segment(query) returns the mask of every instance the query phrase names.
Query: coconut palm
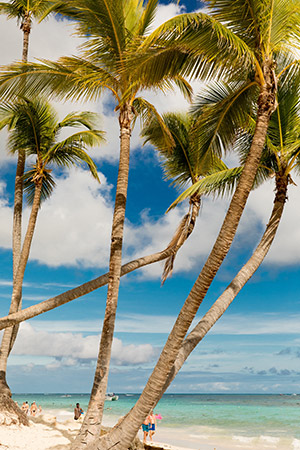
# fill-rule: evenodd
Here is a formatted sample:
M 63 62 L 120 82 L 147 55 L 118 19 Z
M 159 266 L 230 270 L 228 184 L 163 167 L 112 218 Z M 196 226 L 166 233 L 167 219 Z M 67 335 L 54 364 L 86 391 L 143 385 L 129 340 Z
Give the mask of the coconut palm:
M 271 117 L 265 146 L 256 178 L 256 186 L 271 177 L 275 180 L 275 190 L 274 203 L 269 221 L 261 240 L 250 258 L 234 278 L 229 285 L 195 327 L 187 336 L 183 343 L 161 394 L 166 390 L 190 354 L 217 321 L 224 313 L 241 290 L 263 262 L 274 240 L 283 214 L 289 185 L 295 185 L 292 178 L 293 173 L 299 174 L 300 162 L 300 77 L 292 78 L 287 71 L 278 89 L 278 106 L 275 114 Z M 213 180 L 213 176 L 198 182 L 192 188 L 185 191 L 181 198 L 188 197 L 195 188 L 198 193 L 219 190 L 220 186 L 219 180 Z M 247 133 L 242 133 L 236 143 L 240 151 L 241 159 L 243 163 L 250 146 L 254 120 L 250 119 L 250 125 Z
M 40 18 L 55 2 L 47 0 L 11 0 L 7 2 L 0 2 L 0 14 L 6 15 L 8 19 L 16 19 L 23 33 L 22 62 L 28 62 L 29 38 L 32 26 L 32 21 Z M 21 251 L 21 237 L 22 219 L 23 197 L 23 178 L 25 163 L 25 155 L 19 150 L 16 172 L 15 183 L 14 214 L 13 219 L 13 275 L 15 276 Z
M 9 314 L 14 313 L 21 308 L 22 287 L 25 270 L 29 256 L 34 231 L 41 202 L 49 197 L 55 185 L 51 172 L 51 166 L 55 165 L 68 167 L 74 164 L 86 163 L 93 177 L 98 180 L 97 170 L 93 161 L 86 152 L 86 147 L 95 145 L 103 140 L 103 133 L 95 128 L 97 116 L 95 113 L 83 112 L 69 114 L 62 121 L 58 121 L 56 113 L 48 103 L 41 99 L 30 101 L 24 99 L 14 103 L 0 105 L 0 129 L 7 128 L 9 132 L 8 147 L 12 153 L 17 152 L 21 149 L 25 155 L 31 158 L 35 157 L 35 164 L 24 174 L 24 183 L 28 201 L 31 206 L 31 211 L 13 287 L 12 299 Z M 6 382 L 6 373 L 7 359 L 13 344 L 12 339 L 13 327 L 6 329 L 2 339 L 0 351 L 0 379 L 1 395 L 11 395 L 10 390 Z M 59 140 L 59 135 L 62 129 L 68 127 L 79 127 L 85 126 L 86 130 L 81 130 L 64 139 Z
M 78 33 L 89 37 L 82 50 L 82 57 L 71 57 L 61 58 L 59 62 L 40 65 L 27 65 L 26 76 L 20 79 L 26 79 L 26 94 L 29 96 L 38 90 L 50 95 L 55 91 L 64 97 L 76 99 L 81 97 L 90 98 L 97 98 L 104 90 L 108 90 L 113 96 L 118 114 L 120 130 L 120 155 L 115 207 L 112 227 L 110 261 L 109 265 L 110 275 L 108 286 L 107 303 L 99 354 L 99 359 L 90 404 L 83 424 L 84 434 L 88 423 L 89 433 L 87 439 L 91 438 L 101 422 L 105 396 L 118 295 L 121 265 L 123 230 L 126 202 L 130 147 L 130 136 L 135 115 L 139 113 L 146 119 L 156 114 L 155 108 L 145 100 L 137 96 L 139 91 L 145 87 L 143 79 L 132 78 L 132 66 L 128 62 L 128 55 L 134 55 L 152 23 L 157 6 L 158 0 L 150 0 L 146 3 L 140 0 L 73 0 L 68 3 L 68 14 L 76 19 Z M 190 86 L 177 74 L 171 78 L 186 94 L 190 95 Z M 157 88 L 164 90 L 170 88 L 170 82 L 165 78 L 152 84 Z M 20 90 L 25 88 L 20 80 Z M 36 71 L 41 71 L 37 79 Z M 64 7 L 61 12 L 65 13 Z
M 151 143 L 158 152 L 159 152 L 166 179 L 171 180 L 171 184 L 178 188 L 182 189 L 188 183 L 194 184 L 200 179 L 211 173 L 222 171 L 222 174 L 226 172 L 227 166 L 212 152 L 201 155 L 194 147 L 195 142 L 192 138 L 194 123 L 192 116 L 186 113 L 165 113 L 162 118 L 173 139 L 173 144 L 171 153 L 168 143 L 165 139 L 165 133 L 161 126 L 161 122 L 154 118 L 144 127 L 141 134 L 145 138 L 144 143 Z M 201 196 L 196 192 L 189 197 L 189 209 L 187 214 L 183 218 L 176 232 L 172 238 L 168 247 L 173 247 L 173 252 L 166 260 L 162 277 L 162 285 L 172 272 L 175 258 L 178 251 L 193 231 L 200 208 L 201 200 Z
M 116 98 L 121 132 L 121 152 L 116 201 L 115 219 L 118 226 L 113 225 L 109 289 L 105 319 L 90 411 L 86 416 L 83 429 L 86 437 L 88 424 L 90 432 L 84 445 L 88 444 L 98 431 L 101 420 L 110 352 L 110 345 L 113 328 L 121 264 L 121 254 L 127 181 L 127 172 L 122 169 L 128 166 L 128 149 L 133 113 L 140 107 L 150 107 L 144 102 L 135 98 L 140 87 L 166 87 L 168 77 L 174 77 L 181 88 L 187 91 L 188 87 L 178 75 L 192 75 L 206 80 L 212 77 L 229 77 L 234 81 L 242 83 L 239 95 L 232 99 L 224 112 L 223 117 L 244 92 L 257 89 L 256 102 L 257 110 L 255 130 L 248 156 L 223 224 L 213 249 L 180 313 L 157 365 L 140 399 L 126 419 L 130 426 L 123 430 L 122 441 L 118 448 L 129 444 L 138 427 L 155 403 L 174 362 L 187 331 L 211 283 L 230 247 L 250 191 L 252 187 L 264 144 L 270 118 L 276 107 L 277 82 L 286 69 L 277 72 L 276 63 L 279 56 L 290 53 L 300 38 L 298 0 L 253 0 L 250 4 L 241 0 L 212 0 L 207 3 L 211 15 L 202 13 L 182 15 L 170 20 L 143 40 L 140 31 L 145 31 L 151 20 L 157 2 L 149 1 L 145 7 L 139 0 L 100 1 L 92 0 L 81 2 L 75 0 L 69 4 L 80 6 L 77 16 L 79 31 L 90 37 L 85 49 L 85 58 L 64 58 L 58 63 L 22 66 L 15 64 L 3 73 L 0 92 L 4 95 L 12 95 L 16 88 L 22 88 L 22 78 L 28 80 L 28 93 L 41 90 L 50 94 L 53 89 L 74 98 L 83 96 L 97 97 L 104 87 L 108 87 Z M 203 151 L 221 151 L 225 132 L 220 125 L 224 121 L 221 116 L 219 121 L 207 136 Z M 132 18 L 132 7 L 136 7 L 134 15 L 140 17 L 139 26 Z M 111 445 L 115 445 L 113 434 L 106 438 Z M 297 61 L 295 57 L 291 64 L 298 71 Z M 104 38 L 99 40 L 100 32 Z
M 5 14 L 10 19 L 17 19 L 18 24 L 23 33 L 22 62 L 28 62 L 29 38 L 32 26 L 32 21 L 40 18 L 55 2 L 47 0 L 11 0 L 5 3 L 0 1 L 0 14 Z M 15 181 L 14 206 L 12 240 L 13 268 L 13 281 L 16 275 L 21 252 L 22 230 L 23 191 L 23 179 L 25 164 L 25 155 L 23 151 L 19 149 L 18 154 Z M 12 339 L 15 339 L 17 333 L 17 329 L 13 331 Z M 11 346 L 14 345 L 12 341 Z
M 299 69 L 299 63 L 292 53 L 293 47 L 299 39 L 299 4 L 295 1 L 280 0 L 276 1 L 252 1 L 250 7 L 248 2 L 215 0 L 207 3 L 211 10 L 211 17 L 201 14 L 184 15 L 175 18 L 161 26 L 143 45 L 143 49 L 159 38 L 173 43 L 174 48 L 182 48 L 191 53 L 191 59 L 181 60 L 181 67 L 184 74 L 194 71 L 197 75 L 207 79 L 212 73 L 216 76 L 227 75 L 240 84 L 238 91 L 227 100 L 218 115 L 211 107 L 200 119 L 209 125 L 206 133 L 197 142 L 203 144 L 203 153 L 212 150 L 219 152 L 227 146 L 228 136 L 230 140 L 236 129 L 234 120 L 228 130 L 222 125 L 227 122 L 226 118 L 246 92 L 254 95 L 256 108 L 256 123 L 250 149 L 224 221 L 213 248 L 191 291 L 182 308 L 156 366 L 139 400 L 121 424 L 102 441 L 101 448 L 114 446 L 118 449 L 125 448 L 132 440 L 139 426 L 159 399 L 189 327 L 208 289 L 227 253 L 233 240 L 240 218 L 253 185 L 263 149 L 271 116 L 276 108 L 277 83 L 289 67 L 293 68 L 290 74 L 293 78 Z M 162 69 L 158 56 L 154 52 L 147 56 L 141 55 L 142 64 L 138 69 L 139 76 L 146 76 L 146 72 L 153 70 L 158 77 Z M 227 60 L 220 61 L 224 46 L 228 44 L 229 35 L 231 39 L 231 46 L 224 52 L 243 53 L 242 66 L 237 63 L 226 70 L 228 60 L 232 63 L 232 56 Z M 287 65 L 279 69 L 276 65 L 287 54 L 291 55 Z M 173 73 L 177 61 L 169 62 L 169 73 Z M 206 28 L 212 29 L 211 39 L 207 39 Z

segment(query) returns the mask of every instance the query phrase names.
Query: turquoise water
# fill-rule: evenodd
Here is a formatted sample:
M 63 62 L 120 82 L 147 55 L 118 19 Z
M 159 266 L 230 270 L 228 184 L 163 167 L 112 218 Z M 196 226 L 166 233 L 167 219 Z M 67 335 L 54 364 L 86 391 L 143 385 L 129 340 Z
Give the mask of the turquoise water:
M 171 429 L 177 428 L 184 429 L 202 427 L 217 429 L 219 434 L 226 429 L 226 434 L 253 437 L 266 435 L 278 438 L 300 439 L 300 395 L 261 395 L 199 394 L 165 394 L 154 411 L 161 414 L 162 418 L 160 422 L 161 426 Z M 29 404 L 33 401 L 42 406 L 44 412 L 58 410 L 62 410 L 68 414 L 72 414 L 76 401 L 86 410 L 88 404 L 89 394 L 17 394 L 12 397 L 21 405 L 26 399 Z M 138 395 L 132 394 L 119 394 L 119 401 L 105 402 L 105 416 L 116 419 L 128 412 L 138 399 Z

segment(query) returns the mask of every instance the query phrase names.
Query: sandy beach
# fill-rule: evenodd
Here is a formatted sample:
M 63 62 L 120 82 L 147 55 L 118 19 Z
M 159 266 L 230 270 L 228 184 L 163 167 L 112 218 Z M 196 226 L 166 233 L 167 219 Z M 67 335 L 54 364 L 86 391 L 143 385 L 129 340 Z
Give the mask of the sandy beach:
M 33 447 L 39 450 L 65 450 L 69 449 L 71 443 L 75 437 L 81 425 L 81 422 L 75 422 L 71 417 L 63 422 L 58 421 L 56 417 L 48 414 L 44 414 L 37 418 L 30 418 L 30 427 L 13 425 L 9 426 L 0 426 L 0 449 L 15 450 L 27 450 Z M 170 445 L 165 443 L 154 442 L 152 446 L 162 446 L 167 450 L 188 450 L 188 448 Z M 140 433 L 140 438 L 142 438 L 142 433 Z M 206 450 L 206 446 L 201 448 Z
M 82 423 L 74 421 L 70 415 L 66 416 L 64 411 L 56 416 L 49 414 L 44 414 L 36 418 L 30 418 L 30 426 L 0 426 L 0 450 L 27 450 L 33 448 L 40 450 L 68 450 Z M 205 434 L 196 434 L 192 427 L 184 431 L 181 429 L 172 429 L 165 427 L 159 427 L 152 443 L 148 442 L 146 449 L 151 446 L 168 450 L 231 450 L 235 449 L 244 450 L 300 450 L 299 440 L 295 440 L 287 447 L 283 447 L 280 443 L 268 436 L 261 437 L 260 439 L 252 439 L 243 437 L 237 438 L 235 442 L 227 442 L 219 436 L 212 437 Z M 109 427 L 113 425 L 110 417 L 104 421 L 104 426 Z M 138 436 L 142 441 L 142 432 L 139 431 Z

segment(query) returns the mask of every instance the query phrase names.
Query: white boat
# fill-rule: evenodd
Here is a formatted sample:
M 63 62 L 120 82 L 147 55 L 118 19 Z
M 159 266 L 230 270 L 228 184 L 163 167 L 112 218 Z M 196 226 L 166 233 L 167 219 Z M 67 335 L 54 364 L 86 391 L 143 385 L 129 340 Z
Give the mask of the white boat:
M 117 401 L 119 398 L 119 396 L 114 393 L 107 393 L 105 397 L 105 400 L 108 401 Z

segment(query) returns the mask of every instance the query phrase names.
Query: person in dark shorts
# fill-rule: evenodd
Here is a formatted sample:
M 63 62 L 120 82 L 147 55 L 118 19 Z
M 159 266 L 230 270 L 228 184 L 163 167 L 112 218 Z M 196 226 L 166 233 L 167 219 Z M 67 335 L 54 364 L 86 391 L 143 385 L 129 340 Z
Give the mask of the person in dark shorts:
M 156 429 L 156 417 L 153 411 L 151 411 L 149 417 L 149 426 L 148 424 L 149 429 L 149 433 L 150 441 L 154 440 L 152 438 L 155 433 Z
M 83 410 L 81 408 L 79 403 L 76 403 L 76 406 L 74 410 L 74 420 L 78 420 L 81 416 L 83 414 Z
M 143 443 L 146 443 L 147 438 L 149 430 L 150 417 L 148 415 L 142 425 L 143 437 Z

